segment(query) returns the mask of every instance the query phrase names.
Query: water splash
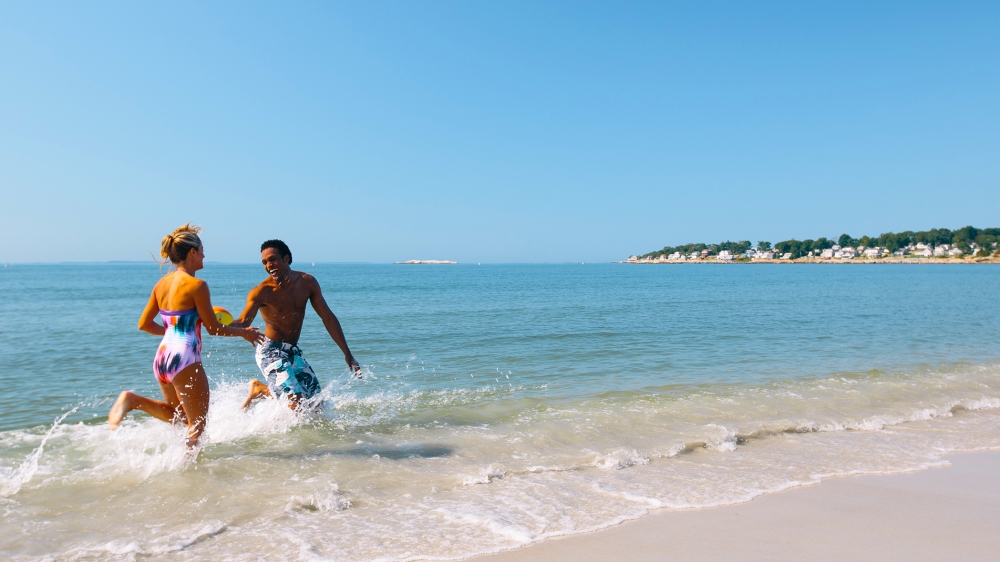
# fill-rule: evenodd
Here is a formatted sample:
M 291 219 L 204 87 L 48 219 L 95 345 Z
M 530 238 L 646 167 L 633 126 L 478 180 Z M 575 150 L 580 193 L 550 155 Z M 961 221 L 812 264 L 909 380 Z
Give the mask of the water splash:
M 0 485 L 0 497 L 9 497 L 17 493 L 33 476 L 37 470 L 39 460 L 44 451 L 45 444 L 51 437 L 56 429 L 65 419 L 69 415 L 77 411 L 78 407 L 74 407 L 57 418 L 42 439 L 37 448 L 32 451 L 21 465 L 16 469 L 7 474 L 0 475 L 2 482 Z

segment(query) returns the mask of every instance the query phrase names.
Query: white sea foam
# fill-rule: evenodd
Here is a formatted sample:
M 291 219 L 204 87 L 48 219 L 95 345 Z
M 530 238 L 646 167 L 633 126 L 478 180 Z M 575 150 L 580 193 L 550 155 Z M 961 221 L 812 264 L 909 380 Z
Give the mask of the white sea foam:
M 323 491 L 318 491 L 303 497 L 297 496 L 292 496 L 285 507 L 285 511 L 319 511 L 323 512 L 334 511 L 342 511 L 351 508 L 351 500 L 340 492 L 338 485 L 334 483 L 328 485 L 328 489 Z
M 149 543 L 144 545 L 137 541 L 123 541 L 115 540 L 102 543 L 86 542 L 78 545 L 63 553 L 57 559 L 76 560 L 101 559 L 134 560 L 140 555 L 145 556 L 176 554 L 192 546 L 225 532 L 228 526 L 218 521 L 209 521 L 187 529 L 152 539 Z
M 706 445 L 720 452 L 735 451 L 737 442 L 736 431 L 717 424 L 707 424 L 706 428 L 713 430 L 710 434 L 710 438 Z
M 465 486 L 477 484 L 487 484 L 491 482 L 505 478 L 506 472 L 501 465 L 491 464 L 484 468 L 475 476 L 467 476 L 462 478 L 462 485 Z
M 598 468 L 606 470 L 612 469 L 617 470 L 635 466 L 644 465 L 649 463 L 649 459 L 644 456 L 634 449 L 618 449 L 606 454 L 597 453 L 593 453 L 595 458 L 590 464 Z
M 214 389 L 203 451 L 195 464 L 185 463 L 184 429 L 139 415 L 128 417 L 114 433 L 103 425 L 53 423 L 47 430 L 3 432 L 0 437 L 22 456 L 6 456 L 16 468 L 4 470 L 4 483 L 22 481 L 3 502 L 4 518 L 13 525 L 26 525 L 41 498 L 75 495 L 81 508 L 59 516 L 60 536 L 35 527 L 30 537 L 8 536 L 0 547 L 29 559 L 131 559 L 144 556 L 181 555 L 194 558 L 216 558 L 267 551 L 278 528 L 293 557 L 324 559 L 450 559 L 522 545 L 549 537 L 591 531 L 662 508 L 680 509 L 731 504 L 796 486 L 811 485 L 833 475 L 900 472 L 940 465 L 947 451 L 1000 446 L 1000 380 L 995 370 L 974 370 L 923 379 L 876 376 L 737 387 L 728 392 L 627 395 L 544 404 L 497 389 L 369 392 L 363 386 L 331 385 L 324 390 L 325 406 L 314 412 L 292 412 L 282 401 L 262 400 L 245 412 L 239 409 L 246 385 L 221 383 Z M 114 497 L 121 517 L 113 527 L 96 528 L 93 520 L 105 497 Z
M 459 512 L 444 508 L 438 508 L 433 511 L 442 515 L 445 520 L 463 525 L 468 525 L 486 529 L 491 533 L 521 544 L 531 543 L 536 535 L 529 529 L 513 523 L 501 516 L 472 512 Z
M 65 419 L 69 415 L 76 411 L 75 407 L 57 418 L 36 447 L 20 465 L 17 469 L 0 472 L 0 496 L 8 497 L 17 493 L 25 483 L 31 480 L 38 468 L 38 461 L 44 451 L 45 444 L 50 439 L 54 432 Z

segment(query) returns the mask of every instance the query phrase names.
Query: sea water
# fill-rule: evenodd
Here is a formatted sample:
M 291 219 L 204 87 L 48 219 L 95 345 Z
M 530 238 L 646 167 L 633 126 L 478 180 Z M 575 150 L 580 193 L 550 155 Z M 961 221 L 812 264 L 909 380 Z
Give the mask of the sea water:
M 0 276 L 0 558 L 21 560 L 71 559 L 360 560 L 455 559 L 605 527 L 660 509 L 684 509 L 736 503 L 835 475 L 902 472 L 939 466 L 948 452 L 1000 447 L 1000 268 L 988 265 L 329 265 L 301 266 L 318 279 L 365 374 L 352 380 L 339 350 L 313 312 L 308 312 L 300 345 L 325 387 L 320 411 L 297 414 L 273 399 L 240 411 L 249 381 L 258 375 L 251 346 L 242 339 L 204 336 L 203 361 L 213 389 L 204 447 L 194 462 L 185 460 L 184 430 L 133 412 L 116 432 L 107 430 L 106 411 L 123 388 L 158 398 L 151 362 L 159 339 L 138 331 L 135 323 L 160 272 L 155 264 L 11 265 Z M 239 312 L 248 290 L 265 276 L 258 266 L 210 264 L 199 275 L 210 283 L 214 303 Z

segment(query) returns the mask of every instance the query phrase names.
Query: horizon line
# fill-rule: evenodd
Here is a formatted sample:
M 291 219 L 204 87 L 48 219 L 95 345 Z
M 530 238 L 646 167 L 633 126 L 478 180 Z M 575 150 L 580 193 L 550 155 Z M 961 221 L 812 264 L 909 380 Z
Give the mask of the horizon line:
M 12 261 L 6 262 L 0 261 L 4 266 L 17 265 L 151 265 L 156 265 L 160 267 L 158 263 L 141 260 L 106 260 L 104 261 L 45 261 L 23 262 Z M 456 262 L 448 265 L 568 265 L 593 264 L 613 264 L 620 263 L 625 260 L 603 261 L 595 261 L 577 260 L 575 261 L 523 261 L 499 262 L 477 261 Z M 313 265 L 435 265 L 433 264 L 406 264 L 399 262 L 361 261 L 311 261 L 306 263 Z M 257 262 L 207 261 L 204 264 L 219 265 L 261 265 Z M 296 263 L 292 265 L 300 265 Z

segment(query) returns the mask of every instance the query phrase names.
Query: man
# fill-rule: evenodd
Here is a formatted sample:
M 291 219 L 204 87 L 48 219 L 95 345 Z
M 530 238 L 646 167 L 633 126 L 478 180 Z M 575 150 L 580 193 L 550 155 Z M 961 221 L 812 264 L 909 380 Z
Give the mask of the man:
M 251 382 L 248 396 L 243 405 L 246 409 L 255 399 L 266 396 L 286 396 L 292 409 L 297 408 L 300 402 L 316 395 L 320 389 L 320 384 L 311 367 L 305 361 L 297 345 L 306 311 L 306 303 L 310 303 L 323 322 L 327 331 L 343 352 L 347 364 L 360 379 L 360 368 L 350 352 L 341 325 L 323 297 L 318 281 L 310 274 L 291 270 L 292 255 L 286 244 L 279 240 L 268 240 L 261 245 L 261 261 L 269 276 L 248 294 L 247 303 L 239 318 L 231 326 L 244 327 L 252 323 L 259 310 L 265 322 L 264 341 L 256 347 L 256 360 L 266 381 L 266 385 L 257 380 Z

